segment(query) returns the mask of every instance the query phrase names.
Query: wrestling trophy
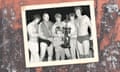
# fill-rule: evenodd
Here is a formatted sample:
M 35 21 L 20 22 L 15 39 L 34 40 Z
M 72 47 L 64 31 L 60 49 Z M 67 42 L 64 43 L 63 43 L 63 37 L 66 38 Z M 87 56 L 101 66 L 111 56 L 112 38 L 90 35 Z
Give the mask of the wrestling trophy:
M 63 39 L 64 43 L 62 45 L 63 48 L 70 48 L 70 36 L 69 35 L 71 31 L 71 29 L 72 28 L 68 27 L 68 16 L 66 16 L 65 26 L 63 28 L 62 27 L 64 36 Z

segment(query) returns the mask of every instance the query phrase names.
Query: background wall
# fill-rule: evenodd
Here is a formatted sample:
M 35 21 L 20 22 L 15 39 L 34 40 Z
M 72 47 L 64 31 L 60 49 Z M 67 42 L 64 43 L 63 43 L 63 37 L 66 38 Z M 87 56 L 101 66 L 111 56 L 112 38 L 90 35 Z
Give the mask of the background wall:
M 95 0 L 96 19 L 98 41 L 99 49 L 100 62 L 96 63 L 85 64 L 69 65 L 61 66 L 49 67 L 31 68 L 25 68 L 24 52 L 23 43 L 22 26 L 21 15 L 21 11 L 20 7 L 26 5 L 39 4 L 54 3 L 58 3 L 72 1 L 81 1 L 79 0 L 0 0 L 0 72 L 120 72 L 120 49 L 118 44 L 120 40 L 120 33 L 119 35 L 120 29 L 120 16 L 116 15 L 110 22 L 109 18 L 111 17 L 106 17 L 105 14 L 107 13 L 104 9 L 105 4 L 109 4 L 108 1 L 109 0 Z M 103 22 L 107 22 L 107 25 L 110 26 L 112 22 L 112 30 L 111 28 L 109 32 L 104 31 L 104 26 Z M 120 4 L 120 0 L 116 0 L 116 4 L 120 5 Z M 119 5 L 119 10 L 120 8 L 120 6 Z
M 41 19 L 42 19 L 43 12 L 44 13 L 48 13 L 50 17 L 50 22 L 51 20 L 54 24 L 55 20 L 55 15 L 56 13 L 60 13 L 62 16 L 62 20 L 63 22 L 66 18 L 66 15 L 69 15 L 71 13 L 75 13 L 74 9 L 76 6 L 71 6 L 73 7 L 62 7 L 54 8 L 40 9 L 32 10 L 28 10 L 26 11 L 26 15 L 27 19 L 26 17 L 27 21 L 27 25 L 30 21 L 31 23 L 34 18 L 33 19 L 33 15 L 37 14 L 41 16 Z M 86 16 L 90 17 L 90 12 L 89 5 L 85 5 L 87 6 L 81 6 L 83 11 L 82 12 L 83 15 L 88 15 Z M 77 6 L 77 7 L 78 7 L 79 6 Z M 41 20 L 41 21 L 42 21 L 43 20 Z

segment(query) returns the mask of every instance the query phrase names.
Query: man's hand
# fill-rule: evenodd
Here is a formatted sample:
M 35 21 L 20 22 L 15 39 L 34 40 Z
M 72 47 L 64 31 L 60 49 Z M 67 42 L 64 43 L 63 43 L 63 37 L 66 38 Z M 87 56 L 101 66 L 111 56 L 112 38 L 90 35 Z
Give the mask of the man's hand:
M 42 35 L 39 35 L 39 37 L 43 39 L 47 39 L 48 38 Z
M 90 40 L 93 40 L 93 36 L 90 36 Z
M 47 39 L 52 42 L 53 40 L 53 38 L 51 37 Z

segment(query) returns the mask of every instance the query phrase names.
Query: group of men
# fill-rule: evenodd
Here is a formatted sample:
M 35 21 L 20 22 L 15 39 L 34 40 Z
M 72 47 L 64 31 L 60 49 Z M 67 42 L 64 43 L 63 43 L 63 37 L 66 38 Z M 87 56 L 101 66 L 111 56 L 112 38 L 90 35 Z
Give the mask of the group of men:
M 48 13 L 44 13 L 42 17 L 42 22 L 40 16 L 35 16 L 34 20 L 28 24 L 27 29 L 29 38 L 28 43 L 28 48 L 31 53 L 30 61 L 33 62 L 45 61 L 44 60 L 44 59 L 46 55 L 46 50 L 48 54 L 47 58 L 49 62 L 53 60 L 53 49 L 55 49 L 55 56 L 56 60 L 64 60 L 65 58 L 70 59 L 83 58 L 88 58 L 89 56 L 89 51 L 90 45 L 89 40 L 92 39 L 92 32 L 89 36 L 88 27 L 89 27 L 91 31 L 91 25 L 92 27 L 89 17 L 86 15 L 82 15 L 82 8 L 80 7 L 76 7 L 75 9 L 75 13 L 70 13 L 68 16 L 69 19 L 64 21 L 62 21 L 62 15 L 60 13 L 56 13 L 55 16 L 56 23 L 52 23 L 50 20 L 49 14 Z M 39 52 L 39 48 L 40 50 L 40 55 Z M 77 17 L 77 18 L 75 17 L 76 15 Z

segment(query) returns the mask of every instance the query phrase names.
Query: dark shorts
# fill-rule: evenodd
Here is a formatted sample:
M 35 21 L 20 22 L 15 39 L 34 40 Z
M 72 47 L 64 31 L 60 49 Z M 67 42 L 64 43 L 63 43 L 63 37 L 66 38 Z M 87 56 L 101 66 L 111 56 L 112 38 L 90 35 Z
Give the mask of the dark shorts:
M 81 44 L 84 40 L 89 40 L 89 35 L 86 35 L 82 36 L 78 36 L 77 39 Z
M 39 41 L 40 43 L 43 42 L 47 44 L 49 47 L 51 45 L 51 41 L 45 39 L 39 38 Z

